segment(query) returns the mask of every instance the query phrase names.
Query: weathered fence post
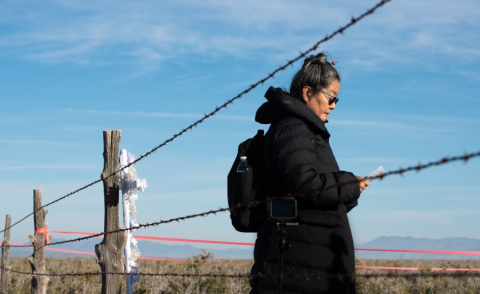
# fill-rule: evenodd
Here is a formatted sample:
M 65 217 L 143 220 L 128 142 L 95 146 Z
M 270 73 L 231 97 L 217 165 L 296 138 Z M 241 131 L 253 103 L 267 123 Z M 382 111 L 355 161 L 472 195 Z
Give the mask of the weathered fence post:
M 101 175 L 103 181 L 104 187 L 105 217 L 104 232 L 119 230 L 119 186 L 120 174 L 116 173 L 119 167 L 119 144 L 121 137 L 121 130 L 107 130 L 103 132 L 104 146 L 104 169 Z M 122 253 L 126 240 L 126 232 L 119 232 L 117 233 L 105 234 L 102 243 L 96 245 L 95 250 L 102 272 L 124 273 L 124 264 L 122 258 Z M 110 275 L 102 274 L 102 294 L 117 294 L 121 293 L 121 289 L 123 277 L 120 275 Z
M 4 293 L 7 294 L 9 289 L 9 272 L 8 270 L 10 269 L 9 264 L 9 255 L 10 249 L 9 245 L 10 237 L 11 215 L 7 213 L 6 218 L 6 222 L 5 226 L 4 237 L 2 245 L 2 255 L 1 268 L 2 266 L 1 275 L 1 289 L 0 293 Z
M 34 236 L 30 235 L 29 238 L 33 245 L 34 251 L 32 256 L 27 257 L 32 269 L 31 293 L 36 294 L 46 294 L 46 291 L 49 279 L 47 276 L 40 275 L 38 276 L 35 274 L 46 274 L 45 267 L 45 245 L 48 241 L 47 224 L 45 221 L 46 214 L 49 212 L 45 208 L 39 209 L 42 205 L 42 189 L 34 189 L 34 222 L 35 232 Z

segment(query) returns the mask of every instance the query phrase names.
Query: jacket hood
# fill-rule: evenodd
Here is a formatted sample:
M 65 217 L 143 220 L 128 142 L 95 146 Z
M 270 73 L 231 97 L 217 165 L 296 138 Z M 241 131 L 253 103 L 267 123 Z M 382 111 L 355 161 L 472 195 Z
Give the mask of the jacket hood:
M 265 94 L 265 97 L 268 101 L 261 105 L 256 113 L 255 120 L 262 124 L 270 124 L 280 119 L 287 117 L 296 117 L 302 120 L 313 130 L 324 132 L 328 134 L 325 124 L 308 106 L 279 88 L 270 87 Z

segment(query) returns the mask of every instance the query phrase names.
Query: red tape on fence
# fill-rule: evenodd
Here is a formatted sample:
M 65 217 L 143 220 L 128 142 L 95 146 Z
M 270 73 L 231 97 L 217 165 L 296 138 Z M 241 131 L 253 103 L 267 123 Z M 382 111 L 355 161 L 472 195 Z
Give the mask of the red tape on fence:
M 414 250 L 394 249 L 371 249 L 359 248 L 355 248 L 356 251 L 368 251 L 389 252 L 393 252 L 412 253 L 416 253 L 437 254 L 443 254 L 462 255 L 480 255 L 480 252 L 472 251 L 457 251 L 437 250 Z
M 417 271 L 428 269 L 427 268 L 409 267 L 398 267 L 376 266 L 355 266 L 356 268 L 361 269 L 387 270 Z M 189 262 L 192 260 L 186 259 L 160 258 L 154 257 L 139 257 L 139 259 L 146 260 L 168 261 L 171 262 Z M 480 268 L 428 268 L 431 271 L 480 271 Z M 72 250 L 53 248 L 46 248 L 46 250 L 76 254 L 95 255 L 95 253 L 82 251 Z M 224 264 L 235 264 L 235 262 L 211 262 L 209 263 Z M 16 243 L 10 243 L 13 245 L 23 245 Z M 24 245 L 28 247 L 32 248 L 33 246 Z
M 230 245 L 239 245 L 252 246 L 255 244 L 253 243 L 239 242 L 221 241 L 205 240 L 191 239 L 171 238 L 161 237 L 139 236 L 134 236 L 135 239 L 140 240 L 162 241 L 173 242 L 199 243 L 219 244 Z M 94 235 L 96 234 L 90 233 L 77 232 L 57 231 L 50 231 L 50 233 L 69 234 L 83 235 L 90 236 Z
M 45 241 L 48 245 L 50 243 L 49 238 L 48 232 L 47 229 L 48 231 L 48 226 L 43 227 L 45 228 L 40 228 L 35 230 L 35 234 L 37 234 L 44 233 L 45 237 Z
M 46 250 L 61 252 L 71 253 L 78 254 L 95 255 L 95 253 L 91 252 L 78 251 L 74 250 L 61 249 L 57 248 L 46 247 Z M 20 246 L 27 248 L 33 248 L 33 246 L 16 243 L 11 243 L 9 244 Z
M 459 251 L 437 250 L 419 250 L 397 249 L 379 249 L 359 248 L 355 248 L 356 251 L 364 251 L 387 252 L 412 253 L 435 254 L 465 255 L 480 255 L 480 252 L 472 251 Z M 170 242 L 203 243 L 215 244 L 234 245 L 239 245 L 254 246 L 254 243 L 238 242 L 223 241 L 203 240 L 193 239 L 171 238 L 161 237 L 139 236 L 133 236 L 138 240 L 165 241 Z M 57 231 L 50 231 L 50 233 L 69 234 L 83 235 L 90 236 L 95 234 L 91 233 L 79 232 Z
M 414 271 L 425 270 L 434 271 L 480 271 L 480 269 L 476 268 L 428 268 L 408 267 L 402 267 L 372 266 L 356 266 L 356 268 L 364 269 L 368 269 L 389 270 L 393 270 Z
M 94 255 L 95 257 L 95 253 L 75 250 L 62 249 L 47 247 L 44 249 L 51 251 L 62 252 L 76 254 L 90 255 Z M 184 259 L 163 258 L 153 257 L 138 257 L 138 259 L 149 260 L 165 261 L 176 262 L 188 262 L 192 260 Z M 27 248 L 33 248 L 33 246 L 25 245 L 17 243 L 11 243 L 9 244 L 20 246 Z M 230 262 L 213 262 L 211 263 L 228 264 L 233 264 Z

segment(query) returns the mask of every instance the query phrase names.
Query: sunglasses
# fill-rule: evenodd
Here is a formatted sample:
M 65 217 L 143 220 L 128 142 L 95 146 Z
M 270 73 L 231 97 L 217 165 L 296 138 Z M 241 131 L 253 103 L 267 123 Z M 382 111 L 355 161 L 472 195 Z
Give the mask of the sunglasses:
M 332 95 L 325 92 L 315 87 L 311 87 L 314 89 L 320 92 L 321 92 L 326 95 L 329 101 L 329 105 L 333 104 L 334 103 L 338 103 L 339 100 L 340 99 L 335 96 L 332 96 Z

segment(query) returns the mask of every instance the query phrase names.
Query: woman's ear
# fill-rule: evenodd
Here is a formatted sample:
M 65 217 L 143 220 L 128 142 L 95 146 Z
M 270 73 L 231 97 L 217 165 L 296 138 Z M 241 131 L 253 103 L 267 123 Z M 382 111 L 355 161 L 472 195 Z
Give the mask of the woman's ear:
M 307 104 L 312 94 L 312 92 L 311 87 L 307 86 L 304 86 L 302 90 L 302 97 L 305 104 Z

